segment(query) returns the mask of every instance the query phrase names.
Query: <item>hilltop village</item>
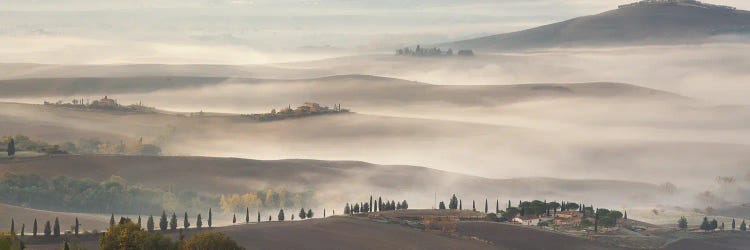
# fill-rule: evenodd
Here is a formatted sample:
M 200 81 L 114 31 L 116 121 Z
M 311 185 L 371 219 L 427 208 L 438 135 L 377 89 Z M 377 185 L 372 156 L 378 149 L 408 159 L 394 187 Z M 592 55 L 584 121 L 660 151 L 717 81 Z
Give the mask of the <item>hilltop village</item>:
M 326 106 L 321 106 L 320 104 L 312 102 L 303 103 L 305 104 L 294 109 L 291 108 L 291 105 L 279 111 L 273 109 L 268 113 L 241 115 L 244 117 L 259 121 L 271 121 L 288 119 L 293 118 L 297 118 L 310 116 L 330 114 L 348 113 L 351 112 L 347 109 L 342 109 L 340 104 L 335 104 L 333 108 L 330 108 Z
M 81 99 L 73 99 L 71 102 L 65 103 L 62 101 L 52 102 L 44 101 L 44 105 L 79 109 L 88 110 L 93 110 L 114 111 L 134 113 L 152 113 L 157 110 L 153 107 L 149 107 L 145 106 L 141 103 L 128 105 L 122 105 L 117 102 L 117 100 L 105 96 L 101 99 L 92 101 Z

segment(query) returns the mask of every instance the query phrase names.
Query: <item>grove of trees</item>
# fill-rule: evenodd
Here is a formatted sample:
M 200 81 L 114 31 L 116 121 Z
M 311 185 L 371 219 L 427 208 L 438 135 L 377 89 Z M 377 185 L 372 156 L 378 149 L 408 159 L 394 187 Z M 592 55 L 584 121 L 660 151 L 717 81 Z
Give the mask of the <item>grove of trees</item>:
M 107 180 L 101 182 L 97 182 L 90 179 L 75 179 L 65 176 L 60 176 L 52 178 L 47 178 L 36 175 L 22 175 L 10 173 L 5 173 L 0 179 L 0 202 L 10 204 L 24 206 L 39 209 L 59 211 L 101 213 L 127 213 L 131 214 L 144 213 L 155 213 L 161 210 L 172 210 L 204 209 L 213 204 L 217 204 L 219 199 L 199 195 L 195 192 L 189 191 L 174 193 L 161 190 L 134 185 L 130 185 L 122 178 L 114 176 Z

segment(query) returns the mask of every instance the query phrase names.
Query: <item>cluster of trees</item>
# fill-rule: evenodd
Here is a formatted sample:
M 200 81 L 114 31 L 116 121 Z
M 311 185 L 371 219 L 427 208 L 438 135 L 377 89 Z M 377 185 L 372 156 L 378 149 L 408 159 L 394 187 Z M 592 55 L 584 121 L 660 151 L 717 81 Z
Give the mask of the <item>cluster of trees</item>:
M 704 217 L 702 222 L 699 229 L 706 231 L 723 230 L 725 229 L 724 223 L 719 224 L 719 222 L 715 219 L 710 220 L 706 217 Z M 682 216 L 677 223 L 679 228 L 684 230 L 688 228 L 688 222 L 686 217 Z M 739 230 L 743 231 L 747 231 L 747 225 L 744 219 L 739 226 Z M 736 220 L 732 218 L 731 230 L 737 230 Z
M 217 204 L 219 199 L 199 195 L 195 192 L 189 191 L 176 193 L 134 185 L 129 185 L 122 177 L 113 176 L 104 182 L 98 182 L 88 179 L 75 179 L 64 176 L 55 177 L 50 179 L 35 175 L 19 175 L 11 173 L 5 173 L 0 179 L 0 202 L 39 209 L 62 211 L 104 213 L 112 212 L 133 214 L 142 213 L 154 213 L 162 210 L 195 209 L 205 209 L 207 204 Z
M 310 209 L 306 210 L 308 211 L 306 213 L 304 208 L 301 208 L 298 214 L 300 219 L 312 219 L 314 215 L 313 211 Z
M 436 47 L 430 48 L 423 48 L 418 44 L 414 50 L 408 47 L 396 50 L 396 55 L 403 56 L 428 57 L 432 57 L 453 56 L 454 54 L 452 47 L 444 51 L 441 49 Z M 474 54 L 472 50 L 461 50 L 455 55 L 464 56 L 473 56 Z
M 144 144 L 142 137 L 135 141 L 111 143 L 113 142 L 103 142 L 98 138 L 92 137 L 94 138 L 85 138 L 79 139 L 77 143 L 71 142 L 65 142 L 60 145 L 60 149 L 66 152 L 78 154 L 116 154 L 139 155 L 161 155 L 162 151 L 159 146 L 152 144 Z
M 144 144 L 142 138 L 129 142 L 120 142 L 118 143 L 104 142 L 97 138 L 83 138 L 78 140 L 78 142 L 72 142 L 68 141 L 58 145 L 40 141 L 33 140 L 27 136 L 20 134 L 13 136 L 5 136 L 0 139 L 0 149 L 9 153 L 19 151 L 28 151 L 52 154 L 62 154 L 66 153 L 83 154 L 117 154 L 140 155 L 160 155 L 162 151 L 161 148 L 153 144 Z
M 595 222 L 595 229 L 598 229 L 598 226 L 611 227 L 616 226 L 618 220 L 623 218 L 623 213 L 615 210 L 611 210 L 600 208 L 596 209 L 594 214 Z
M 141 249 L 190 250 L 213 249 L 239 250 L 244 248 L 240 246 L 233 240 L 224 234 L 219 232 L 207 231 L 197 233 L 190 238 L 184 241 L 181 240 L 175 241 L 163 234 L 153 233 L 153 231 L 143 230 L 141 226 L 128 219 L 121 219 L 119 223 L 111 227 L 99 240 L 99 249 L 107 250 L 124 249 Z
M 31 139 L 27 136 L 19 134 L 15 136 L 4 136 L 0 138 L 0 151 L 7 152 L 7 154 L 11 159 L 15 154 L 16 152 L 23 151 L 28 151 L 44 153 L 63 153 L 63 152 L 58 145 L 52 145 L 45 142 L 35 141 Z
M 297 192 L 290 192 L 283 188 L 276 190 L 270 189 L 242 194 L 222 195 L 219 200 L 219 204 L 225 213 L 240 213 L 248 207 L 263 209 L 277 209 L 287 207 L 303 207 L 312 205 L 311 202 L 314 195 L 313 191 Z
M 351 206 L 348 202 L 345 206 L 344 210 L 344 214 L 353 214 L 362 213 L 383 211 L 402 210 L 408 209 L 409 206 L 406 200 L 399 202 L 393 200 L 389 201 L 387 199 L 384 203 L 382 197 L 375 199 L 371 196 L 368 203 L 367 201 L 363 202 L 355 203 Z

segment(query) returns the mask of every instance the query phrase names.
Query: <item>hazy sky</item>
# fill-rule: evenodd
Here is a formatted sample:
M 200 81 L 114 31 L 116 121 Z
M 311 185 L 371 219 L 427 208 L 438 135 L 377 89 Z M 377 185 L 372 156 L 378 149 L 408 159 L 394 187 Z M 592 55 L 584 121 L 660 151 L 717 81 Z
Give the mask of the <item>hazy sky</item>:
M 160 0 L 4 0 L 0 8 L 0 48 L 1 62 L 43 62 L 48 59 L 53 63 L 169 62 L 240 63 L 259 63 L 306 59 L 299 51 L 316 58 L 325 55 L 337 55 L 376 51 L 389 51 L 397 46 L 435 43 L 519 30 L 564 20 L 577 16 L 600 13 L 633 0 L 422 0 Z M 731 5 L 750 10 L 750 0 L 716 0 L 711 3 Z M 273 59 L 264 52 L 275 52 Z M 228 55 L 219 60 L 215 55 Z

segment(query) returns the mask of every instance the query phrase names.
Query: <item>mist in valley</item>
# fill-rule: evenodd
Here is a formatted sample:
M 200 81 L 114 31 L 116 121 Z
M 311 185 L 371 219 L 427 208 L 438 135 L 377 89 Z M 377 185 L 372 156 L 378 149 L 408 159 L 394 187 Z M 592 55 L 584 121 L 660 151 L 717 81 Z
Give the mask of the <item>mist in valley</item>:
M 76 142 L 90 137 L 113 143 L 141 141 L 159 146 L 163 156 L 194 157 L 211 168 L 217 164 L 237 172 L 210 173 L 184 159 L 167 164 L 148 162 L 128 170 L 115 170 L 143 158 L 121 159 L 108 163 L 75 155 L 65 167 L 70 175 L 97 180 L 118 174 L 135 183 L 166 189 L 174 188 L 154 179 L 164 173 L 146 167 L 169 165 L 169 172 L 191 167 L 197 173 L 186 173 L 197 192 L 213 195 L 242 194 L 248 190 L 285 188 L 298 192 L 315 190 L 314 209 L 335 208 L 340 215 L 344 202 L 364 201 L 372 194 L 399 201 L 407 199 L 412 207 L 429 208 L 457 193 L 467 209 L 472 199 L 481 207 L 486 197 L 492 210 L 496 198 L 503 208 L 507 200 L 531 199 L 570 200 L 616 208 L 646 208 L 644 219 L 652 207 L 696 209 L 731 207 L 750 201 L 745 186 L 750 180 L 750 101 L 749 46 L 743 37 L 721 37 L 721 42 L 698 45 L 644 46 L 600 48 L 557 48 L 510 52 L 478 51 L 475 57 L 445 57 L 431 58 L 394 56 L 393 48 L 431 44 L 480 36 L 487 32 L 513 31 L 608 9 L 622 1 L 524 1 L 482 1 L 467 6 L 448 1 L 406 2 L 336 1 L 338 8 L 314 15 L 303 12 L 331 8 L 332 2 L 305 1 L 305 7 L 291 9 L 298 18 L 284 16 L 283 5 L 265 1 L 212 1 L 215 6 L 201 14 L 194 12 L 204 1 L 170 1 L 164 12 L 123 3 L 112 6 L 83 1 L 66 12 L 50 11 L 51 5 L 15 1 L 0 20 L 16 24 L 0 30 L 0 136 L 21 134 L 52 143 Z M 158 109 L 152 113 L 120 113 L 40 105 L 46 101 L 97 100 L 106 95 L 124 105 L 139 103 Z M 240 116 L 298 107 L 310 101 L 329 107 L 339 104 L 352 112 L 263 122 Z M 540 15 L 533 10 L 548 5 L 563 7 L 559 13 Z M 94 173 L 75 168 L 81 162 L 109 169 Z M 425 15 L 410 20 L 412 9 L 424 10 Z M 130 25 L 122 24 L 117 18 L 137 16 Z M 288 158 L 343 162 L 297 162 Z M 488 6 L 506 8 L 500 13 L 490 13 Z M 205 22 L 227 12 L 222 22 Z M 21 167 L 8 165 L 5 171 L 24 171 Z M 454 18 L 456 9 L 472 14 Z M 723 1 L 742 8 L 745 2 Z M 87 17 L 102 21 L 97 24 L 86 23 Z M 69 17 L 64 24 L 53 23 L 61 17 Z M 252 158 L 269 162 L 239 162 Z M 227 213 L 219 221 L 229 225 Z M 201 180 L 201 173 L 215 177 Z M 223 157 L 212 163 L 209 157 Z M 265 11 L 264 17 L 252 16 Z

